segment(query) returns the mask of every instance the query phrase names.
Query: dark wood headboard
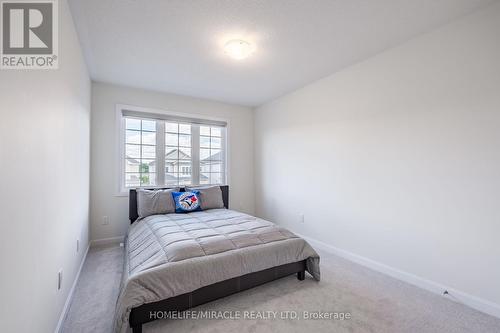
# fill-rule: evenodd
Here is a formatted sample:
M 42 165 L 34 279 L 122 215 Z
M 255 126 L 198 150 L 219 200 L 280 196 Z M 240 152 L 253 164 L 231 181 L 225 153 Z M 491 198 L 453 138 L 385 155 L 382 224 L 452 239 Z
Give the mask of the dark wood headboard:
M 129 196 L 129 217 L 130 223 L 131 223 L 135 222 L 138 217 L 137 204 L 137 193 L 136 189 L 130 189 Z M 227 185 L 221 185 L 220 188 L 221 188 L 224 206 L 225 208 L 229 208 L 229 186 Z M 165 188 L 150 188 L 149 190 L 167 189 L 171 189 L 167 187 Z M 182 187 L 181 186 L 180 191 L 184 193 L 185 189 L 186 188 Z

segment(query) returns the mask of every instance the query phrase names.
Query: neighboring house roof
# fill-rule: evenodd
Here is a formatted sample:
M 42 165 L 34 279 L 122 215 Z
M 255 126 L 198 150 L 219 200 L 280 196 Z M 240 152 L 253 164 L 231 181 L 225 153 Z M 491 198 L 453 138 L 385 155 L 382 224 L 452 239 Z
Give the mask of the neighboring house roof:
M 191 157 L 191 156 L 185 153 L 181 150 L 177 149 L 173 150 L 170 153 L 166 154 L 165 158 L 167 159 L 171 159 L 176 160 L 177 158 L 177 151 L 179 155 L 179 159 L 187 159 Z
M 215 161 L 222 160 L 223 154 L 222 156 L 222 151 L 219 151 L 219 152 L 202 160 L 203 161 L 210 161 L 217 160 Z

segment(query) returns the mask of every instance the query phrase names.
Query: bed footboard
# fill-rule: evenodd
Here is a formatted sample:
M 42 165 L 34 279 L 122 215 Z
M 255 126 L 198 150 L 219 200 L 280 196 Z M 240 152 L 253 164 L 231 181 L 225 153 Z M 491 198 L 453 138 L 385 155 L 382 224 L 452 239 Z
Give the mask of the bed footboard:
M 274 267 L 216 283 L 196 290 L 192 292 L 180 295 L 175 297 L 152 303 L 145 304 L 131 310 L 129 320 L 133 333 L 142 333 L 142 324 L 155 320 L 151 313 L 170 311 L 183 311 L 196 306 L 252 288 L 263 284 L 289 275 L 296 274 L 299 280 L 305 280 L 306 260 L 301 261 Z

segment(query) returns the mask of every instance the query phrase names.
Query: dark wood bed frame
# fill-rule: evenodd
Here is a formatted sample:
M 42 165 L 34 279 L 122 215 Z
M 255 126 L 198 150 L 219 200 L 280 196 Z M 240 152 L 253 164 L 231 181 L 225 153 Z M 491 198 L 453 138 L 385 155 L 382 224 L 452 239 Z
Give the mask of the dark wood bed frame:
M 131 310 L 129 320 L 130 326 L 134 333 L 142 333 L 142 324 L 155 320 L 155 316 L 151 313 L 170 311 L 183 311 L 244 290 L 296 273 L 299 280 L 305 280 L 306 260 L 301 261 L 274 267 L 260 271 L 244 275 L 206 286 L 191 292 L 156 302 L 144 304 Z M 132 224 L 138 218 L 137 207 L 137 194 L 135 189 L 131 189 L 129 196 L 129 219 Z M 219 187 L 221 187 L 223 198 L 224 206 L 229 209 L 229 186 L 224 185 Z M 183 187 L 180 191 L 184 191 Z

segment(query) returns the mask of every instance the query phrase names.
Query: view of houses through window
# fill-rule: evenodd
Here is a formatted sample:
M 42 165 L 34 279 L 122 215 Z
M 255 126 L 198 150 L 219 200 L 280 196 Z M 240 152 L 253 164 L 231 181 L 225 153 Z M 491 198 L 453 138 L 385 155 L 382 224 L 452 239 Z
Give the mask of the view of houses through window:
M 129 118 L 126 119 L 125 142 L 125 153 L 126 157 L 125 176 L 126 187 L 135 187 L 156 184 L 156 121 L 152 120 L 144 120 Z
M 205 126 L 200 126 L 200 184 L 219 184 L 223 183 L 223 172 L 224 168 L 223 164 L 222 135 L 222 130 L 221 128 Z
M 225 184 L 225 128 L 223 127 L 184 123 L 159 120 L 125 117 L 125 146 L 124 153 L 125 173 L 124 182 L 125 188 L 137 187 L 204 184 Z M 163 137 L 158 133 L 164 133 Z
M 192 174 L 184 171 L 192 166 L 192 140 L 191 129 L 192 125 L 167 122 L 165 125 L 165 142 L 166 146 L 165 163 L 165 184 L 170 185 L 187 185 L 192 184 Z

